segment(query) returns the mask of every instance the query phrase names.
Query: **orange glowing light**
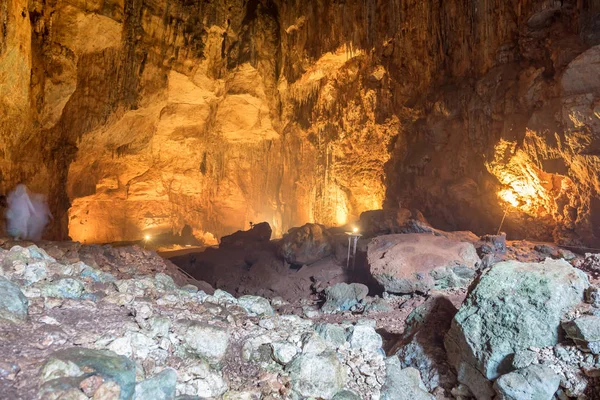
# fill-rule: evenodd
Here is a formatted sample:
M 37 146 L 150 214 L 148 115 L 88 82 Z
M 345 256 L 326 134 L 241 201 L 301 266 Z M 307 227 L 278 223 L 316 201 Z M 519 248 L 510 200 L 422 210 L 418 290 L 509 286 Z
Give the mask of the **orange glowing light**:
M 353 230 L 354 233 L 357 233 L 358 232 L 358 228 L 356 227 L 354 227 Z
M 338 225 L 342 225 L 346 224 L 348 217 L 348 213 L 347 209 L 343 206 L 342 205 L 338 205 L 336 209 L 336 214 L 335 218 Z
M 144 237 L 145 241 L 149 241 L 151 238 L 152 237 L 148 234 L 147 233 Z
M 506 189 L 499 192 L 498 193 L 499 197 L 504 201 L 514 207 L 518 207 L 519 203 L 517 196 L 517 195 L 514 191 L 509 189 Z

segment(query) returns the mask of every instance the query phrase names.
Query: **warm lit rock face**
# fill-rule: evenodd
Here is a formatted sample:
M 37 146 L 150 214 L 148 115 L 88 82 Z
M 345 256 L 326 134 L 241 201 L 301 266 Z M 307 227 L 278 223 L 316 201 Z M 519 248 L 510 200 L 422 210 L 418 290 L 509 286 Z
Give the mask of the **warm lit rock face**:
M 0 5 L 0 152 L 1 190 L 7 190 L 20 181 L 48 194 L 55 217 L 54 235 L 90 242 L 139 239 L 144 232 L 180 231 L 187 223 L 198 237 L 221 236 L 260 221 L 270 222 L 276 235 L 305 222 L 344 224 L 370 208 L 420 208 L 434 225 L 483 233 L 495 231 L 507 210 L 504 228 L 513 236 L 591 244 L 600 238 L 599 117 L 596 104 L 600 91 L 599 23 L 592 18 L 600 9 L 598 2 L 554 1 L 373 1 L 363 2 L 243 0 L 212 1 L 110 0 L 85 2 L 8 0 Z

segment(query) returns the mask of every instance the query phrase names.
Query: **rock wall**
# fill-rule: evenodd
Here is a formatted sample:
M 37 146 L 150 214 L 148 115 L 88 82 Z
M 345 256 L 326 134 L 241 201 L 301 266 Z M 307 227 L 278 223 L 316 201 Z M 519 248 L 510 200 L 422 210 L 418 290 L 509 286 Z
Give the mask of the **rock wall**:
M 290 227 L 310 221 L 335 225 L 355 220 L 362 211 L 385 207 L 418 207 L 436 225 L 446 229 L 470 229 L 478 233 L 495 232 L 506 210 L 504 228 L 511 236 L 589 244 L 598 243 L 600 211 L 597 144 L 598 118 L 594 108 L 599 67 L 596 63 L 599 1 L 522 0 L 423 1 L 237 0 L 199 2 L 142 0 L 40 1 L 7 0 L 0 8 L 2 21 L 0 49 L 1 102 L 0 169 L 5 192 L 20 181 L 48 194 L 56 221 L 51 234 L 88 242 L 134 240 L 149 232 L 180 231 L 187 223 L 198 237 L 220 236 L 248 226 L 249 222 L 268 221 L 278 236 Z

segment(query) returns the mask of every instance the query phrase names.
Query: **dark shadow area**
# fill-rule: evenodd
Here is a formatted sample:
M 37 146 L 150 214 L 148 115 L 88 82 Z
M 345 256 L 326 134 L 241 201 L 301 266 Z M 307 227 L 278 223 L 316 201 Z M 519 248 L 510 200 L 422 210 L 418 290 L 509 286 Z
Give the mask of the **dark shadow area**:
M 450 328 L 452 320 L 457 312 L 456 306 L 446 297 L 439 295 L 430 298 L 425 303 L 418 307 L 408 316 L 404 333 L 395 345 L 390 348 L 388 355 L 398 355 L 402 368 L 413 367 L 417 368 L 422 372 L 427 371 L 422 377 L 424 383 L 429 388 L 439 385 L 446 389 L 451 389 L 456 382 L 456 377 L 452 368 L 448 365 L 447 356 L 444 345 L 444 337 Z

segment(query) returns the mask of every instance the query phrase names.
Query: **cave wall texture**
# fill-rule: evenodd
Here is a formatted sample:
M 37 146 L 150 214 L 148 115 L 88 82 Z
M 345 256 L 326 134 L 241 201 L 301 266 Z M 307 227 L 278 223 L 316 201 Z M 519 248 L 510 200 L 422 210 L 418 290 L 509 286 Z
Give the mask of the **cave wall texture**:
M 600 245 L 600 46 L 600 0 L 142 0 L 0 0 L 0 191 L 6 192 L 20 182 L 47 195 L 55 218 L 49 237 L 95 242 L 139 239 L 144 232 L 180 231 L 187 223 L 198 237 L 218 237 L 262 220 L 271 223 L 276 235 L 309 220 L 336 226 L 356 219 L 362 211 L 381 208 L 419 208 L 436 227 L 494 234 L 505 211 L 508 236 L 589 245 Z

